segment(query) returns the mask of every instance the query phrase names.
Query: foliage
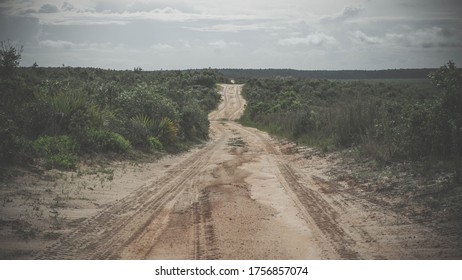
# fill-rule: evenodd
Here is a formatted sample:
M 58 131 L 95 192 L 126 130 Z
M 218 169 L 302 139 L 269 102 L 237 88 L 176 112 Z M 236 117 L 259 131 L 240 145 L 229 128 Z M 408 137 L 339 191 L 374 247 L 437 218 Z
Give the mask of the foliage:
M 163 150 L 163 146 L 162 144 L 156 137 L 150 136 L 148 140 L 149 140 L 150 145 L 150 149 L 153 151 L 161 151 Z
M 348 82 L 286 78 L 258 79 L 249 79 L 244 88 L 243 93 L 247 100 L 247 108 L 240 122 L 253 125 L 279 135 L 290 138 L 296 141 L 319 146 L 325 150 L 357 147 L 365 155 L 371 157 L 380 163 L 386 164 L 398 160 L 435 160 L 452 161 L 456 178 L 462 177 L 461 163 L 462 151 L 462 78 L 461 73 L 452 62 L 429 74 L 434 87 L 428 80 L 396 83 L 348 81 Z
M 149 148 L 150 144 L 148 139 L 149 137 L 149 129 L 145 122 L 141 119 L 133 117 L 128 121 L 127 122 L 125 126 L 127 132 L 126 135 L 128 140 L 137 148 L 141 149 L 145 149 Z M 148 122 L 152 122 L 150 118 Z
M 177 124 L 167 117 L 164 117 L 155 127 L 155 131 L 154 135 L 164 144 L 168 145 L 169 144 L 175 144 L 178 140 L 178 128 Z
M 34 149 L 38 156 L 41 160 L 43 166 L 49 169 L 55 168 L 62 169 L 70 169 L 74 167 L 76 163 L 77 158 L 75 154 L 76 149 L 76 145 L 74 141 L 68 136 L 64 135 L 65 136 L 55 136 L 57 137 L 47 136 L 39 137 L 33 144 Z
M 123 154 L 135 149 L 147 152 L 164 149 L 171 151 L 186 148 L 184 144 L 208 137 L 208 126 L 207 113 L 217 106 L 220 97 L 215 87 L 216 83 L 225 81 L 222 75 L 210 69 L 193 71 L 144 71 L 137 67 L 134 71 L 117 71 L 92 68 L 43 68 L 35 64 L 31 67 L 18 67 L 22 49 L 9 43 L 2 43 L 2 77 L 0 84 L 0 172 L 18 164 L 26 164 L 34 162 L 34 156 L 47 168 L 72 168 L 76 163 L 79 156 L 86 154 L 113 152 Z M 29 148 L 29 143 L 35 143 L 32 154 Z M 11 66 L 14 71 L 3 71 Z
M 28 141 L 23 136 L 25 132 L 24 125 L 29 119 L 27 108 L 32 96 L 31 92 L 26 86 L 23 78 L 17 76 L 17 69 L 21 55 L 22 47 L 15 46 L 9 42 L 1 42 L 0 49 L 0 177 L 4 174 L 7 168 L 12 165 L 25 163 L 30 157 Z
M 86 145 L 90 151 L 103 152 L 128 153 L 132 148 L 130 142 L 121 135 L 117 133 L 105 130 L 92 130 L 88 133 L 88 137 L 83 143 L 87 142 Z
M 446 147 L 445 154 L 450 154 L 455 168 L 455 178 L 458 183 L 462 182 L 462 109 L 462 74 L 456 67 L 455 62 L 449 61 L 449 62 L 436 71 L 431 73 L 429 76 L 433 83 L 438 87 L 442 89 L 443 93 L 442 97 L 438 100 L 438 104 L 435 109 L 434 115 L 435 131 L 438 131 L 437 140 Z
M 71 120 L 74 116 L 75 113 L 82 109 L 82 108 L 86 103 L 86 99 L 84 95 L 79 92 L 74 92 L 70 91 L 66 88 L 63 89 L 67 91 L 52 92 L 46 85 L 42 87 L 42 91 L 38 92 L 36 97 L 38 102 L 42 104 L 48 113 L 48 116 L 46 128 L 46 133 L 52 135 L 59 135 L 67 132 L 71 125 Z M 58 83 L 55 87 L 60 85 Z
M 23 151 L 24 147 L 22 138 L 21 138 L 19 133 L 19 129 L 16 125 L 12 119 L 8 118 L 4 112 L 0 112 L 0 168 L 2 169 L 7 167 L 5 166 L 13 163 L 17 163 L 19 159 L 23 154 L 27 153 L 21 153 L 22 155 L 17 155 L 16 152 Z
M 13 44 L 9 41 L 5 42 L 1 41 L 0 44 L 0 73 L 5 76 L 12 76 L 14 71 L 19 65 L 23 48 L 23 46 L 18 46 Z
M 195 139 L 204 140 L 208 138 L 209 120 L 206 112 L 201 108 L 199 104 L 193 102 L 193 103 L 188 104 L 183 107 L 180 124 L 183 129 L 182 133 L 184 138 L 193 140 Z

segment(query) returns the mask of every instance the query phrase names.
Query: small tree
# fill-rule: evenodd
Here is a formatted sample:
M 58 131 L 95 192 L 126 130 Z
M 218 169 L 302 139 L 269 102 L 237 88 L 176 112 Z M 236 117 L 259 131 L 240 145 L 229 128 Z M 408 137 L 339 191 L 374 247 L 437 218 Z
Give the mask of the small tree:
M 3 75 L 7 75 L 8 76 L 12 75 L 14 69 L 18 67 L 20 62 L 21 56 L 21 54 L 23 50 L 23 46 L 15 45 L 10 42 L 11 41 L 2 42 L 4 41 L 0 42 L 0 70 Z

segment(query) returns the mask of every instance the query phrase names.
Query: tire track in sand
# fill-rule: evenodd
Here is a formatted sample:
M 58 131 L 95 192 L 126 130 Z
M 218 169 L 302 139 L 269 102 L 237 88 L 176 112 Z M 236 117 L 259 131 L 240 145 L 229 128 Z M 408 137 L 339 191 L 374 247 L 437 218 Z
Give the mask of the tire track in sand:
M 250 134 L 258 138 L 261 142 L 267 153 L 272 156 L 285 182 L 280 182 L 284 187 L 300 210 L 306 222 L 311 225 L 315 225 L 322 235 L 318 237 L 327 241 L 341 259 L 361 259 L 360 254 L 354 250 L 355 240 L 349 236 L 347 232 L 341 227 L 337 221 L 339 215 L 336 211 L 320 194 L 299 182 L 300 177 L 290 165 L 279 158 L 280 152 L 274 148 L 272 144 L 260 134 L 239 125 L 233 124 L 235 128 Z
M 36 259 L 120 259 L 120 253 L 125 247 L 142 234 L 146 227 L 153 222 L 164 209 L 167 204 L 173 201 L 188 186 L 187 182 L 201 171 L 217 148 L 225 139 L 224 135 L 203 148 L 169 170 L 168 174 L 150 184 L 141 187 L 130 195 L 126 197 L 87 220 L 78 228 L 70 234 L 60 239 L 51 247 L 35 256 Z
M 194 234 L 193 236 L 194 244 L 194 259 L 198 260 L 203 259 L 209 260 L 214 259 L 219 259 L 220 257 L 217 248 L 217 241 L 214 228 L 212 221 L 212 209 L 209 196 L 210 192 L 208 187 L 200 192 L 197 202 L 193 203 Z

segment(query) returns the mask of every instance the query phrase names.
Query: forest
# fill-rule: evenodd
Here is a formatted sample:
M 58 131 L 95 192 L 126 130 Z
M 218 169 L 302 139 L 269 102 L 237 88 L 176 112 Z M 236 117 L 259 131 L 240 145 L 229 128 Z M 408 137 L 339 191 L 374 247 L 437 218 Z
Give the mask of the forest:
M 461 164 L 462 148 L 462 75 L 452 61 L 429 74 L 427 80 L 397 81 L 334 81 L 322 79 L 308 79 L 285 77 L 247 79 L 243 90 L 243 94 L 248 103 L 244 116 L 240 120 L 243 124 L 253 126 L 283 137 L 289 138 L 299 143 L 320 147 L 324 151 L 354 148 L 363 156 L 371 158 L 382 165 L 400 161 L 414 161 L 427 162 L 435 167 L 439 162 L 443 169 L 453 174 L 454 182 L 461 182 L 462 176 Z
M 31 67 L 19 67 L 21 56 L 21 47 L 2 42 L 0 74 L 0 174 L 7 175 L 12 166 L 38 166 L 42 168 L 74 169 L 80 157 L 101 154 L 128 156 L 138 153 L 174 152 L 184 150 L 188 145 L 208 139 L 209 122 L 207 118 L 208 112 L 216 107 L 220 99 L 216 89 L 216 83 L 225 81 L 223 76 L 214 70 L 180 71 L 143 71 L 139 68 L 129 71 L 117 71 L 92 68 L 42 68 L 35 64 Z

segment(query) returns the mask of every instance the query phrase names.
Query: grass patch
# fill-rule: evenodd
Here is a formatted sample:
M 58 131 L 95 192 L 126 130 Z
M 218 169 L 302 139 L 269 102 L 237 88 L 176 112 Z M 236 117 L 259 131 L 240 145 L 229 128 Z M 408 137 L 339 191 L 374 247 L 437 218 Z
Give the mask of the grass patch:
M 235 137 L 237 138 L 230 138 L 227 144 L 230 146 L 235 147 L 242 147 L 246 146 L 246 142 L 240 137 Z

